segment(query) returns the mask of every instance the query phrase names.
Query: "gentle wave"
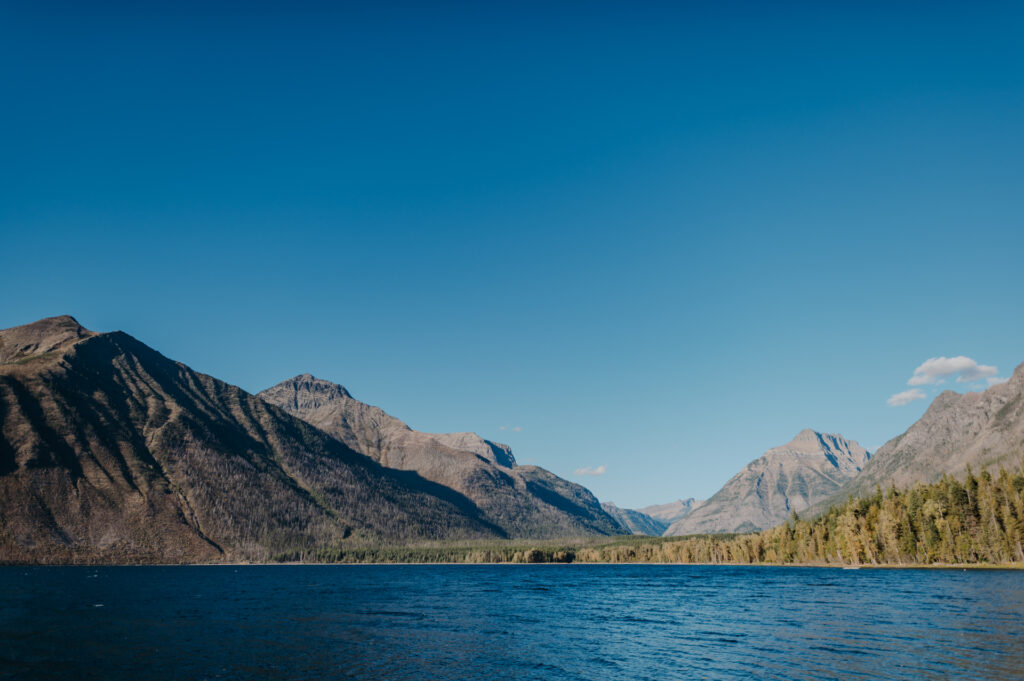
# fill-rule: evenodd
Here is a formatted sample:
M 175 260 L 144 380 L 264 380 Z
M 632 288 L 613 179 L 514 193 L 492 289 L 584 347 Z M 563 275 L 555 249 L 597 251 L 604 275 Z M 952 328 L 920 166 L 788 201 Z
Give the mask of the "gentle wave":
M 1024 670 L 1024 571 L 870 570 L 849 571 L 803 568 L 620 565 L 524 566 L 254 566 L 248 567 L 0 568 L 0 678 L 67 679 L 296 679 L 721 679 L 1019 679 Z

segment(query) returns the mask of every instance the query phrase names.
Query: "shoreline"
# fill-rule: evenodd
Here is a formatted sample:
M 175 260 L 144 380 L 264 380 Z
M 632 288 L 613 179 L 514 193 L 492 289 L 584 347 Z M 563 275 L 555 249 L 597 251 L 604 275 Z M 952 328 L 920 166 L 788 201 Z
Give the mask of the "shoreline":
M 814 568 L 838 570 L 907 570 L 923 569 L 942 570 L 1024 570 L 1024 563 L 981 564 L 977 563 L 965 564 L 889 564 L 851 565 L 808 563 L 706 563 L 644 562 L 464 562 L 301 562 L 229 562 L 207 563 L 12 563 L 0 562 L 0 567 L 23 568 L 52 568 L 171 567 L 306 567 L 314 566 L 331 567 L 388 566 L 602 566 L 651 566 L 759 568 Z

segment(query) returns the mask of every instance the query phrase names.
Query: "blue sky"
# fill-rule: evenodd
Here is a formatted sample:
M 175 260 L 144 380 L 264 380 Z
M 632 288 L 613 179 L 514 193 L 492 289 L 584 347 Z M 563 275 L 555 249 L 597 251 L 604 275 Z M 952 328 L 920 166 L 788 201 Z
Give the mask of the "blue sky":
M 0 9 L 0 245 L 0 327 L 67 312 L 95 330 L 123 329 L 173 358 L 255 392 L 304 371 L 335 381 L 424 431 L 471 430 L 511 444 L 518 458 L 584 483 L 602 499 L 633 507 L 711 493 L 748 461 L 807 427 L 844 434 L 873 449 L 911 425 L 941 388 L 972 389 L 1024 362 L 1024 185 L 1024 60 L 1020 6 L 883 3 L 650 5 L 645 8 L 538 4 L 337 6 L 310 4 L 228 6 L 6 3 Z M 929 358 L 963 356 L 989 367 L 965 384 L 948 373 L 908 386 L 915 369 Z M 890 395 L 917 388 L 926 398 L 890 407 Z M 603 476 L 574 476 L 575 469 L 601 467 Z

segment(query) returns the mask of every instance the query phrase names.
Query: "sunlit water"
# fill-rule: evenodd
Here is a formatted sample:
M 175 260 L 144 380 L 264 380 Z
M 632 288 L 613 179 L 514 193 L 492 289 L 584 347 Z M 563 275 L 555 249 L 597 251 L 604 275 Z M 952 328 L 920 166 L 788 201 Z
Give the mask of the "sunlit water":
M 1024 679 L 1024 571 L 858 570 L 678 566 L 510 565 L 506 566 L 280 566 L 252 567 L 0 568 L 0 678 L 73 679 L 631 679 L 952 679 Z

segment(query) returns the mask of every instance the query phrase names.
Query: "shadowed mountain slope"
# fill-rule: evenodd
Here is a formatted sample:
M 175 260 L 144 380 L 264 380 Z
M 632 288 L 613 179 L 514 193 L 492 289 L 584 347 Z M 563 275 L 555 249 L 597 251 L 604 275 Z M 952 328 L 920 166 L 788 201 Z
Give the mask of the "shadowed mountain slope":
M 823 511 L 830 503 L 843 503 L 851 495 L 858 497 L 873 492 L 876 487 L 886 488 L 891 483 L 900 488 L 918 483 L 934 483 L 946 473 L 963 479 L 969 465 L 977 473 L 983 470 L 994 472 L 1001 466 L 1014 471 L 1024 455 L 1024 364 L 1020 364 L 1007 382 L 993 386 L 984 391 L 961 394 L 947 390 L 937 396 L 923 416 L 905 432 L 880 447 L 860 475 L 844 484 L 822 504 L 815 505 L 813 511 Z
M 636 510 L 621 508 L 611 502 L 605 502 L 600 505 L 604 510 L 618 522 L 624 534 L 632 534 L 654 536 L 661 536 L 670 524 L 664 520 L 658 519 Z
M 341 386 L 305 374 L 285 381 L 259 393 L 259 397 L 286 410 L 388 467 L 415 471 L 425 478 L 449 487 L 472 500 L 487 520 L 514 537 L 544 538 L 621 533 L 618 523 L 604 511 L 598 501 L 586 488 L 563 479 L 539 467 L 517 465 L 508 446 L 486 440 L 472 433 L 433 434 L 416 431 L 381 409 L 356 400 Z
M 830 496 L 845 482 L 858 474 L 871 456 L 854 441 L 846 440 L 838 435 L 819 433 L 808 429 L 800 432 L 790 443 L 769 450 L 733 477 L 714 495 L 698 508 L 668 528 L 665 535 L 683 535 L 705 533 L 738 532 L 769 528 L 786 521 L 793 511 L 802 512 L 814 503 Z
M 0 544 L 0 560 L 34 562 L 197 562 L 227 560 L 266 560 L 279 553 L 299 554 L 308 548 L 354 543 L 504 536 L 504 532 L 482 518 L 478 509 L 464 496 L 412 473 L 390 470 L 304 422 L 246 392 L 170 360 L 123 332 L 93 334 L 70 317 L 57 317 L 0 332 Z

